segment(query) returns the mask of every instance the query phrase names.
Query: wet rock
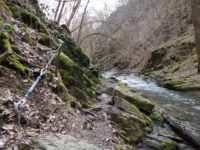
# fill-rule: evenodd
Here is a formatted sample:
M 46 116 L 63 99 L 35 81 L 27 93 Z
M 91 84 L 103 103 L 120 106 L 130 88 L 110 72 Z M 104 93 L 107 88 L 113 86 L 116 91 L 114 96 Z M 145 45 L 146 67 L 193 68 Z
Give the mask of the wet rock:
M 160 149 L 165 150 L 178 150 L 179 148 L 178 144 L 175 142 L 171 140 L 165 140 L 167 141 L 163 141 L 160 146 Z
M 99 150 L 101 149 L 92 144 L 90 144 L 86 141 L 78 139 L 68 135 L 56 134 L 57 135 L 51 134 L 47 135 L 45 135 L 35 138 L 35 142 L 36 140 L 42 148 L 49 150 L 69 150 L 88 150 Z
M 124 87 L 125 86 L 121 86 L 117 85 L 118 86 L 108 88 L 107 91 L 108 94 L 112 94 L 111 95 L 120 97 L 126 100 L 137 107 L 142 111 L 146 113 L 151 113 L 154 108 L 154 104 L 147 99 L 144 98 L 140 96 L 135 94 L 134 92 L 129 89 Z

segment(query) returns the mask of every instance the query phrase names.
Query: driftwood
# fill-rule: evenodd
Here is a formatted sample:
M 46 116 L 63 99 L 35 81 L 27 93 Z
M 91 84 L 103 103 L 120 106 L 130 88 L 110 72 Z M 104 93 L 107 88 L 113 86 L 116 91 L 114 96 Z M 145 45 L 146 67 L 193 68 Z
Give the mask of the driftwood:
M 187 128 L 183 123 L 172 117 L 167 114 L 164 110 L 160 110 L 160 112 L 163 117 L 167 122 L 175 131 L 176 132 L 183 137 L 186 141 L 190 143 L 195 147 L 199 149 L 200 149 L 200 134 L 198 133 L 197 133 L 191 129 Z

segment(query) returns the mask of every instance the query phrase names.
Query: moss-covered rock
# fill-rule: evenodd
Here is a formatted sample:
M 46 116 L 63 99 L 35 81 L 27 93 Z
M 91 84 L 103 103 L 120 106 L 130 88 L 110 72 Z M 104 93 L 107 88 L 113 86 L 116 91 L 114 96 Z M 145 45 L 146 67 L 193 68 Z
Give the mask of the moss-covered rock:
M 2 53 L 8 50 L 9 49 L 11 49 L 11 46 L 9 41 L 9 37 L 7 33 L 1 30 L 0 31 L 0 52 Z
M 57 58 L 55 61 L 57 61 L 56 64 L 58 61 L 59 66 L 58 70 L 60 73 L 62 77 L 64 84 L 68 87 L 72 86 L 76 86 L 81 87 L 79 86 L 83 85 L 84 78 L 83 76 L 83 72 L 79 66 L 74 62 L 66 55 L 63 53 L 61 53 Z
M 48 35 L 48 31 L 47 28 L 36 15 L 31 12 L 24 10 L 25 11 L 21 11 L 21 17 L 20 17 L 24 23 L 30 27 L 38 30 L 44 33 L 47 33 Z
M 152 51 L 151 57 L 146 64 L 143 69 L 143 71 L 154 71 L 159 70 L 164 68 L 163 64 L 162 66 L 161 63 L 161 62 L 163 58 L 167 53 L 167 48 L 163 47 L 159 49 L 158 49 L 153 52 Z
M 176 90 L 181 89 L 181 86 L 182 82 L 175 79 L 170 78 L 168 79 L 167 79 L 159 85 L 162 85 L 160 86 L 167 88 Z
M 19 46 L 13 45 L 12 44 L 11 49 L 18 54 L 22 53 L 21 52 L 21 50 Z
M 49 37 L 50 36 L 44 33 L 39 33 L 38 40 L 39 43 L 45 45 L 46 46 L 50 46 L 51 42 L 51 38 Z
M 0 63 L 6 58 L 9 53 L 10 56 L 11 50 L 11 45 L 9 41 L 9 37 L 7 33 L 1 30 L 0 31 L 0 55 L 3 54 L 7 53 L 7 55 L 2 56 L 0 59 Z
M 111 104 L 115 106 L 121 110 L 125 110 L 124 111 L 135 116 L 135 119 L 143 124 L 148 125 L 151 123 L 151 119 L 143 113 L 134 105 L 123 99 L 119 97 L 113 97 L 110 104 Z
M 65 48 L 64 46 L 64 50 L 63 52 L 67 55 L 73 60 L 81 66 L 88 67 L 90 63 L 90 61 L 87 55 L 83 52 L 81 48 L 77 46 L 75 42 L 72 38 L 68 37 L 67 39 L 64 39 L 66 44 Z
M 112 149 L 115 150 L 126 150 L 126 147 L 124 146 L 116 146 Z
M 34 44 L 33 43 L 33 39 L 32 41 L 31 33 L 27 30 L 29 29 L 25 28 L 23 38 L 24 41 L 30 45 Z
M 93 88 L 92 90 L 93 81 L 92 81 L 88 78 L 84 72 L 77 63 L 76 63 L 66 55 L 63 53 L 62 53 L 54 60 L 56 64 L 57 62 L 58 64 L 58 71 L 59 71 L 62 78 L 63 82 L 65 85 L 69 90 L 70 94 L 71 94 L 80 102 L 83 107 L 89 107 L 94 101 L 95 94 L 95 90 Z
M 177 79 L 171 78 L 167 78 L 163 80 L 160 84 L 160 86 L 170 89 L 180 91 L 186 91 L 199 90 L 200 88 L 200 82 L 199 80 L 187 79 L 181 78 Z
M 146 125 L 142 123 L 134 118 L 128 117 L 124 115 L 121 113 L 114 112 L 112 113 L 111 114 L 111 122 L 113 126 L 116 130 L 118 134 L 126 143 L 131 144 L 135 143 L 136 142 L 140 141 L 146 132 L 145 129 Z
M 155 111 L 155 112 L 152 113 L 150 117 L 151 118 L 153 122 L 157 123 L 161 123 L 161 125 L 164 121 L 164 119 L 160 113 Z
M 20 73 L 27 74 L 29 74 L 29 68 L 25 67 L 20 61 L 20 59 L 17 55 L 13 54 L 7 58 L 7 61 L 11 67 L 12 67 L 17 71 Z
M 181 65 L 179 64 L 177 64 L 173 66 L 170 68 L 171 73 L 175 73 L 176 72 L 180 69 Z
M 20 18 L 21 14 L 21 9 L 16 5 L 10 5 L 9 8 L 12 13 L 12 16 L 15 18 Z
M 154 108 L 154 104 L 152 103 L 148 100 L 143 98 L 144 97 L 139 96 L 132 92 L 127 90 L 127 89 L 125 90 L 119 86 L 118 86 L 114 88 L 112 87 L 107 89 L 107 93 L 113 95 L 113 96 L 117 96 L 122 98 L 126 100 L 132 104 L 139 108 L 140 111 L 147 113 L 151 113 Z
M 163 141 L 160 146 L 160 149 L 163 150 L 178 150 L 179 148 L 178 144 L 175 142 L 171 140 L 165 140 L 167 141 Z

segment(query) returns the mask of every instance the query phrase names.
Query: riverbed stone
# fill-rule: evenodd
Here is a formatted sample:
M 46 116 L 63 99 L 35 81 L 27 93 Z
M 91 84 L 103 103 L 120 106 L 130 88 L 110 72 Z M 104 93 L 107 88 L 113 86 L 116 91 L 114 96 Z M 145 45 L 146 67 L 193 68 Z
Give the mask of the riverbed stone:
M 139 108 L 139 110 L 140 110 L 146 113 L 150 113 L 152 112 L 154 108 L 154 104 L 150 101 L 149 100 L 142 97 L 136 94 L 132 91 L 127 88 L 117 85 L 116 86 L 107 88 L 107 93 L 113 95 L 113 96 L 117 96 L 122 98 L 126 100 L 132 104 Z
M 34 139 L 36 141 L 37 141 L 40 146 L 41 147 L 47 150 L 99 150 L 101 149 L 96 146 L 87 142 L 87 141 L 79 139 L 76 138 L 68 135 L 56 134 L 46 134 L 48 135 L 43 135 Z
M 137 107 L 124 99 L 114 96 L 116 97 L 113 97 L 110 103 L 114 105 L 112 106 L 114 106 L 126 112 L 135 116 L 136 119 L 137 117 L 137 120 L 144 124 L 149 125 L 151 123 L 151 119 L 146 115 L 140 111 Z

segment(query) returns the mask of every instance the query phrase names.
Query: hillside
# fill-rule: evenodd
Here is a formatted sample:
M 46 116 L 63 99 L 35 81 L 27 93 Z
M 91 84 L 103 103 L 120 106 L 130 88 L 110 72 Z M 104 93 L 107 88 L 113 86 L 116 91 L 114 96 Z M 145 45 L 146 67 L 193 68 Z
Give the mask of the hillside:
M 199 142 L 199 135 L 184 126 L 178 121 L 169 117 L 167 112 L 161 111 L 157 105 L 152 100 L 147 98 L 125 84 L 114 78 L 106 78 L 100 75 L 100 69 L 92 66 L 88 57 L 72 37 L 70 32 L 66 25 L 61 25 L 57 22 L 47 19 L 38 4 L 37 0 L 20 0 L 15 1 L 11 0 L 0 0 L 0 149 L 30 150 L 34 149 L 60 150 L 66 149 L 73 150 L 87 149 L 98 150 L 109 149 L 107 150 L 158 149 L 168 150 L 185 149 L 193 149 L 193 147 L 200 147 Z M 179 47 L 187 47 L 189 51 L 194 48 L 193 38 L 189 44 L 188 40 L 180 40 L 189 30 L 182 33 L 175 43 L 180 42 Z M 146 64 L 144 71 L 159 71 L 156 69 L 160 59 L 155 62 L 150 59 Z M 181 52 L 183 58 L 176 62 L 184 63 L 185 58 L 194 54 L 187 51 Z M 157 53 L 166 55 L 165 48 L 161 47 Z M 171 127 L 172 119 L 177 125 L 175 130 Z M 181 130 L 185 136 L 178 134 L 177 130 Z M 105 68 L 112 68 L 114 64 L 110 64 L 110 66 Z M 126 5 L 118 10 L 122 9 L 126 10 Z M 175 68 L 174 73 L 181 68 L 179 65 L 179 69 Z M 138 0 L 138 6 L 143 5 Z M 124 62 L 118 64 L 123 67 Z M 109 56 L 110 53 L 101 54 Z M 161 2 L 164 8 L 165 2 Z M 165 46 L 170 49 L 173 46 Z M 162 27 L 158 25 L 157 30 Z M 169 41 L 168 45 L 173 43 Z M 147 42 L 150 37 L 146 38 Z M 185 16 L 185 20 L 189 19 Z M 189 25 L 185 23 L 182 25 Z
M 180 37 L 186 34 L 188 29 L 192 26 L 191 17 L 191 10 L 189 1 L 178 1 L 174 0 L 166 1 L 155 0 L 149 1 L 129 0 L 127 4 L 120 7 L 113 13 L 109 17 L 106 21 L 107 23 L 102 25 L 98 30 L 102 32 L 107 35 L 111 36 L 119 42 L 114 41 L 110 39 L 101 37 L 97 38 L 97 41 L 103 41 L 104 44 L 97 44 L 102 42 L 96 42 L 96 52 L 94 55 L 95 63 L 100 64 L 102 68 L 109 69 L 114 67 L 118 67 L 120 69 L 127 69 L 125 68 L 134 69 L 141 69 L 150 57 L 152 51 L 159 48 L 163 44 L 164 44 L 174 37 Z M 109 56 L 113 57 L 109 60 Z M 191 29 L 190 32 L 194 32 Z M 189 34 L 188 36 L 194 36 Z

